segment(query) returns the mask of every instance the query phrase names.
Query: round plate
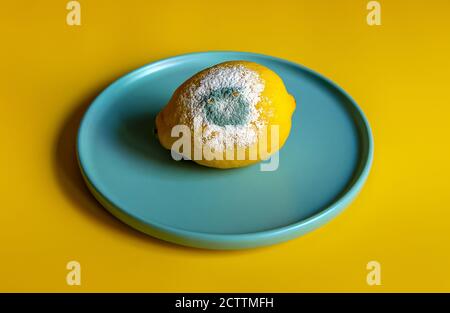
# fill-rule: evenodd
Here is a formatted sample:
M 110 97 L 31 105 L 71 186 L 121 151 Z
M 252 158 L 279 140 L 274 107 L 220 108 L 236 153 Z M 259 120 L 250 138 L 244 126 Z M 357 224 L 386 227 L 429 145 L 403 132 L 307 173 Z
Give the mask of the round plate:
M 117 80 L 99 95 L 86 112 L 79 129 L 77 147 L 79 165 L 89 188 L 101 204 L 119 219 L 139 230 L 155 237 L 183 245 L 214 249 L 232 249 L 253 247 L 272 244 L 294 238 L 322 225 L 336 215 L 356 196 L 368 175 L 373 153 L 372 137 L 368 123 L 360 109 L 345 91 L 326 78 L 304 67 L 288 61 L 264 55 L 239 52 L 206 52 L 178 56 L 147 65 Z M 281 76 L 288 90 L 296 98 L 297 106 L 293 116 L 293 125 L 289 138 L 279 154 L 279 167 L 274 171 L 260 171 L 260 164 L 244 168 L 225 170 L 204 167 L 190 161 L 174 161 L 169 152 L 163 148 L 153 134 L 154 121 L 157 114 L 168 101 L 175 89 L 190 76 L 207 67 L 229 60 L 250 60 L 269 67 Z

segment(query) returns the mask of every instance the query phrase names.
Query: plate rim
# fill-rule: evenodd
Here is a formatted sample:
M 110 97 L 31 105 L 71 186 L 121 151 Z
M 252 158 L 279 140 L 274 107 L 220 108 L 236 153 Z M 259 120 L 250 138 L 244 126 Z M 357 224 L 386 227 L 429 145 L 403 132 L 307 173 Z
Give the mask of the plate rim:
M 164 58 L 144 65 L 123 75 L 114 81 L 99 93 L 84 113 L 78 128 L 76 142 L 76 158 L 83 178 L 90 191 L 101 205 L 121 221 L 142 232 L 166 241 L 192 247 L 214 249 L 233 249 L 248 248 L 268 245 L 284 241 L 300 236 L 321 226 L 340 213 L 356 196 L 362 188 L 369 174 L 373 162 L 374 148 L 373 136 L 369 122 L 362 110 L 356 102 L 345 90 L 332 80 L 317 72 L 303 65 L 281 58 L 259 53 L 227 50 L 193 52 Z M 132 79 L 139 79 L 142 73 L 151 74 L 172 63 L 178 63 L 184 59 L 205 54 L 239 54 L 251 57 L 258 57 L 285 64 L 306 72 L 332 86 L 346 98 L 360 118 L 362 125 L 357 125 L 358 133 L 362 133 L 364 128 L 364 135 L 360 140 L 367 145 L 367 154 L 359 158 L 363 168 L 351 178 L 348 184 L 334 200 L 314 215 L 287 225 L 256 232 L 224 234 L 194 231 L 179 228 L 152 221 L 145 221 L 117 205 L 96 187 L 91 178 L 84 168 L 82 155 L 82 131 L 88 116 L 95 106 L 105 95 L 123 82 Z M 153 68 L 153 72 L 147 73 Z

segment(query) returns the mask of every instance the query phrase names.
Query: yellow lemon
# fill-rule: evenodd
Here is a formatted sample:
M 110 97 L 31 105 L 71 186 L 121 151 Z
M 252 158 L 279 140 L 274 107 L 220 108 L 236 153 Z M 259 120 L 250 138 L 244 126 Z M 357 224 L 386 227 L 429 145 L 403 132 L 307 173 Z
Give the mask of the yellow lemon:
M 231 61 L 215 65 L 196 74 L 183 83 L 174 93 L 168 103 L 156 117 L 156 129 L 159 140 L 163 147 L 173 151 L 172 155 L 178 158 L 190 159 L 202 165 L 219 168 L 230 168 L 246 166 L 266 159 L 281 148 L 289 136 L 291 125 L 291 118 L 296 106 L 294 98 L 288 93 L 282 80 L 277 74 L 268 68 L 257 63 L 245 61 Z

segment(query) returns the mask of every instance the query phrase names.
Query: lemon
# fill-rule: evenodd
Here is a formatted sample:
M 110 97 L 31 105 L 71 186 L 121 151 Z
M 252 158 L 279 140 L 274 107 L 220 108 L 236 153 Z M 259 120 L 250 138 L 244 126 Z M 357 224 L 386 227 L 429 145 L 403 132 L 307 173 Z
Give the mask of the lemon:
M 288 92 L 282 80 L 275 72 L 264 66 L 253 62 L 243 61 L 228 61 L 208 68 L 194 75 L 178 87 L 167 104 L 156 117 L 156 127 L 159 140 L 163 147 L 173 151 L 173 156 L 181 156 L 205 166 L 220 168 L 232 168 L 246 166 L 266 159 L 281 148 L 288 138 L 291 128 L 291 118 L 296 106 L 295 99 Z

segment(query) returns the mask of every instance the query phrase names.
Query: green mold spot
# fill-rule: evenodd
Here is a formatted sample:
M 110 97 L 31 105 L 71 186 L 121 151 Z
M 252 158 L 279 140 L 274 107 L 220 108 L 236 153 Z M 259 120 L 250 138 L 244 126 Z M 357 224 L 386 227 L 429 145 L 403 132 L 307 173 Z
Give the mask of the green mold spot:
M 207 120 L 211 123 L 219 126 L 234 125 L 245 125 L 247 122 L 249 114 L 249 105 L 243 97 L 238 88 L 226 87 L 212 91 L 203 101 L 203 106 Z

